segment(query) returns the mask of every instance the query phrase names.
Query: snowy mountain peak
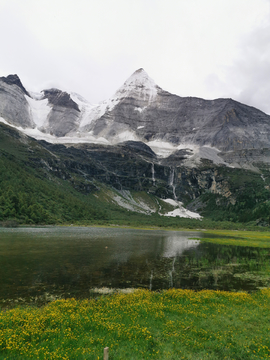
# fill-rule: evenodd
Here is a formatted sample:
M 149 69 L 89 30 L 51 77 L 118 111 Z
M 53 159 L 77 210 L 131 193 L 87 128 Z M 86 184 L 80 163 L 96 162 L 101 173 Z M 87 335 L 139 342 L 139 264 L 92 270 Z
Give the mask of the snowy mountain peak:
M 115 97 L 122 98 L 129 97 L 133 97 L 148 101 L 153 101 L 156 96 L 158 92 L 161 88 L 157 86 L 153 79 L 150 78 L 143 68 L 140 68 L 133 73 L 118 90 L 115 95 Z

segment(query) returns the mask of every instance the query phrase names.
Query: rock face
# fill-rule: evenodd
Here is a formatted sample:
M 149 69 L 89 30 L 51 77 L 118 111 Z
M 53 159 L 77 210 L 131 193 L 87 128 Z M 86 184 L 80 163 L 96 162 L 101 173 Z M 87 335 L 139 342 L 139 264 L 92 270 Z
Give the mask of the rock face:
M 44 98 L 48 99 L 49 104 L 52 108 L 48 115 L 46 120 L 43 125 L 40 129 L 44 132 L 49 133 L 58 137 L 63 137 L 68 133 L 77 129 L 79 125 L 79 115 L 80 111 L 78 105 L 73 101 L 68 93 L 61 91 L 57 89 L 52 89 L 48 90 L 43 90 Z
M 26 95 L 30 96 L 28 92 L 26 90 L 22 84 L 18 76 L 18 75 L 14 74 L 16 75 L 9 75 L 6 77 L 0 77 L 0 80 L 9 85 L 17 85 Z
M 31 118 L 30 113 L 30 108 L 28 103 L 25 97 L 28 94 L 21 83 L 17 75 L 10 75 L 7 77 L 0 77 L 0 116 L 9 123 L 18 127 L 27 128 L 34 128 L 35 125 Z
M 118 190 L 123 191 L 131 190 L 138 191 L 144 191 L 164 199 L 168 198 L 188 202 L 198 197 L 205 191 L 221 195 L 228 199 L 228 203 L 233 203 L 234 199 L 225 176 L 222 171 L 210 163 L 203 169 L 190 169 L 183 166 L 173 166 L 166 164 L 160 164 L 159 160 L 149 147 L 142 143 L 128 141 L 114 146 L 110 146 L 87 144 L 81 144 L 74 146 L 67 147 L 63 145 L 55 145 L 42 141 L 41 146 L 49 150 L 50 154 L 56 154 L 45 160 L 38 158 L 34 160 L 37 167 L 42 167 L 55 174 L 63 179 L 71 179 L 71 173 L 81 176 L 83 174 L 85 178 L 91 181 L 95 180 L 113 187 Z

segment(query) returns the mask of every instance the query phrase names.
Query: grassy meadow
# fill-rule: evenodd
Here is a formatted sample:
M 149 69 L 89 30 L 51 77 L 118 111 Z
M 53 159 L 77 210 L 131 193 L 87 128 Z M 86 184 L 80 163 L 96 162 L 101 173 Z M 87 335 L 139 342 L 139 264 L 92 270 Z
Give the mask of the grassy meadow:
M 242 292 L 238 293 L 206 290 L 198 292 L 187 290 L 171 290 L 156 292 L 139 290 L 126 294 L 121 293 L 90 300 L 59 300 L 40 308 L 20 307 L 0 313 L 0 359 L 103 359 L 103 348 L 109 346 L 109 359 L 219 359 L 265 359 L 270 357 L 270 288 L 250 294 Z
M 270 248 L 270 232 L 246 231 L 219 230 L 209 230 L 205 232 L 205 237 L 199 240 L 216 243 L 223 245 L 248 246 L 251 247 Z

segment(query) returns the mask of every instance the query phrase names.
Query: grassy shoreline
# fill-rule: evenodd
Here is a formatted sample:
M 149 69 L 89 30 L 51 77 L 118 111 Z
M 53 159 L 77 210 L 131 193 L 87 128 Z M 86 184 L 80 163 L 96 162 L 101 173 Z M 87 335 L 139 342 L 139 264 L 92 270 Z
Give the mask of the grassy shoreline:
M 204 232 L 204 238 L 199 240 L 202 241 L 210 242 L 223 245 L 246 246 L 251 247 L 270 248 L 270 232 L 266 232 L 242 231 L 208 230 Z
M 51 222 L 25 223 L 16 219 L 9 219 L 4 221 L 0 221 L 0 227 L 36 226 L 83 226 L 114 227 L 119 227 L 140 229 L 169 230 L 229 230 L 266 232 L 270 232 L 270 226 L 260 226 L 255 222 L 242 223 L 227 221 L 213 221 L 207 218 L 204 218 L 200 220 L 196 219 L 173 217 L 166 217 L 151 215 L 153 216 L 141 216 L 137 214 L 129 214 L 130 216 L 125 219 L 119 218 L 103 220 L 84 220 L 62 221 L 50 223 Z
M 270 288 L 252 294 L 205 290 L 197 292 L 190 290 L 170 290 L 158 292 L 139 290 L 129 294 L 116 294 L 109 296 L 103 296 L 96 300 L 62 300 L 56 301 L 42 308 L 19 308 L 0 313 L 0 359 L 102 359 L 103 347 L 110 346 L 110 360 L 117 359 L 261 359 L 270 357 L 270 326 L 269 322 Z
M 237 225 L 231 229 L 227 229 L 227 225 L 226 221 L 224 224 L 221 222 L 215 226 L 209 227 L 197 220 L 195 226 L 192 219 L 191 224 L 193 223 L 194 226 L 188 226 L 187 224 L 171 225 L 156 225 L 144 224 L 140 225 L 129 223 L 121 222 L 117 223 L 105 222 L 75 222 L 71 224 L 70 222 L 66 223 L 61 222 L 61 223 L 49 224 L 43 223 L 39 224 L 35 224 L 13 223 L 6 225 L 0 224 L 0 228 L 26 228 L 55 227 L 59 226 L 74 227 L 89 227 L 112 228 L 136 229 L 139 230 L 150 230 L 173 231 L 205 231 L 209 232 L 214 231 L 229 231 L 233 232 L 237 231 L 256 232 L 260 233 L 269 232 L 270 234 L 270 228 L 266 227 L 258 227 L 258 226 L 250 228 L 247 226 L 243 226 L 243 224 Z
M 47 225 L 19 225 L 18 228 L 39 227 L 50 227 L 61 226 L 74 227 L 78 226 L 87 227 L 112 228 L 129 229 L 151 231 L 175 231 L 198 232 L 203 232 L 204 236 L 203 238 L 193 238 L 202 241 L 215 243 L 223 245 L 246 246 L 268 248 L 270 248 L 270 231 L 267 229 L 259 229 L 255 231 L 251 229 L 249 230 L 241 230 L 233 229 L 235 230 L 217 229 L 193 228 L 165 227 L 155 226 L 146 226 L 144 225 L 140 226 L 130 225 L 120 224 L 122 225 L 114 224 L 99 224 L 95 223 L 91 224 L 82 224 L 80 223 L 76 224 L 69 224 Z

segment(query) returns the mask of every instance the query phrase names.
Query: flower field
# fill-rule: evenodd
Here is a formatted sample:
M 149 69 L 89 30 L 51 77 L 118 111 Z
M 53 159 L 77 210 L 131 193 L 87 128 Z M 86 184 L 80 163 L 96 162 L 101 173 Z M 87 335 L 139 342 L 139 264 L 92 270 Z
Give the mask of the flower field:
M 242 292 L 203 291 L 179 290 L 172 289 L 167 291 L 155 292 L 137 290 L 128 294 L 119 293 L 90 300 L 78 300 L 72 299 L 55 301 L 41 308 L 29 307 L 20 307 L 0 312 L 0 359 L 103 359 L 103 348 L 109 346 L 109 359 L 248 359 L 263 359 L 270 358 L 270 288 L 250 294 Z

